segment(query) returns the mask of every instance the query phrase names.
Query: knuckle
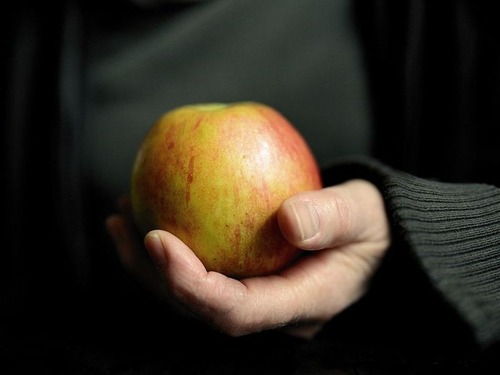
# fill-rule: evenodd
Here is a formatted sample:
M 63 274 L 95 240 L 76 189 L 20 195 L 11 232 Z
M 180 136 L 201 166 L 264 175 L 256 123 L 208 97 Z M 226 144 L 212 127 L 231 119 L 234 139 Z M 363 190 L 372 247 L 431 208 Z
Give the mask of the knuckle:
M 224 315 L 223 319 L 218 319 L 217 322 L 214 322 L 215 327 L 225 334 L 232 337 L 237 337 L 245 335 L 251 333 L 252 331 L 251 325 L 243 319 L 239 315 L 232 313 Z
M 333 196 L 326 206 L 327 211 L 325 216 L 328 228 L 326 228 L 327 232 L 331 234 L 332 239 L 347 239 L 351 233 L 352 228 L 351 207 L 350 201 L 342 195 L 335 192 Z

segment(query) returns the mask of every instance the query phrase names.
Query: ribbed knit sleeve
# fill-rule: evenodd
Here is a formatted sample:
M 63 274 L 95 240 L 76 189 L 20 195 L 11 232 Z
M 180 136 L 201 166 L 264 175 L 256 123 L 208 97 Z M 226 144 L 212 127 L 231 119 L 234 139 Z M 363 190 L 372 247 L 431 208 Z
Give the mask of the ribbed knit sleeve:
M 484 347 L 500 341 L 500 188 L 484 184 L 456 184 L 423 179 L 389 168 L 373 160 L 360 160 L 341 164 L 331 172 L 336 179 L 365 178 L 375 183 L 380 189 L 384 197 L 388 213 L 393 229 L 394 241 L 402 241 L 408 244 L 408 248 L 435 288 L 471 327 L 478 343 Z

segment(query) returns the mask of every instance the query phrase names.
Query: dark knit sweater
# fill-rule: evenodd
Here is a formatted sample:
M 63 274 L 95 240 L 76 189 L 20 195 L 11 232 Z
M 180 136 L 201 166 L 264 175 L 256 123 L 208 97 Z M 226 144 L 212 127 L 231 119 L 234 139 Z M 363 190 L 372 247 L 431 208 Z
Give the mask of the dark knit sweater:
M 462 0 L 449 2 L 409 1 L 395 3 L 390 1 L 358 2 L 360 34 L 364 43 L 373 96 L 375 125 L 377 129 L 373 155 L 392 169 L 373 161 L 362 163 L 383 192 L 397 241 L 403 240 L 432 284 L 472 327 L 476 338 L 484 347 L 500 339 L 500 154 L 495 134 L 500 124 L 498 105 L 500 101 L 500 29 L 490 6 Z M 356 177 L 358 166 L 348 173 Z
M 406 252 L 406 256 L 414 260 L 444 300 L 452 306 L 472 328 L 475 338 L 483 348 L 500 341 L 500 189 L 489 184 L 449 183 L 421 178 L 387 167 L 374 159 L 360 159 L 344 161 L 328 170 L 326 177 L 329 184 L 352 178 L 365 178 L 373 182 L 380 188 L 386 203 L 387 212 L 392 226 L 393 246 L 391 252 Z M 390 280 L 391 284 L 400 280 Z

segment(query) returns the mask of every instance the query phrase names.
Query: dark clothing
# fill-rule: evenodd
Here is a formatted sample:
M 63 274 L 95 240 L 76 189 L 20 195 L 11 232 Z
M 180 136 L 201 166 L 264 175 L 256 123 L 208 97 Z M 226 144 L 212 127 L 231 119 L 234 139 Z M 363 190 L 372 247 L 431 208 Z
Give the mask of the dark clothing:
M 269 87 L 258 86 L 256 77 L 240 87 L 220 72 L 213 80 L 227 83 L 223 90 L 197 95 L 177 90 L 178 100 L 238 100 L 248 94 L 290 112 L 317 147 L 327 185 L 356 177 L 373 181 L 383 192 L 392 228 L 393 244 L 367 296 L 330 322 L 318 338 L 310 342 L 288 339 L 273 331 L 238 339 L 226 338 L 197 323 L 182 321 L 142 290 L 123 272 L 102 224 L 106 216 L 113 212 L 118 187 L 109 185 L 97 168 L 109 159 L 122 160 L 111 148 L 131 136 L 137 144 L 144 129 L 134 131 L 120 112 L 142 100 L 144 113 L 154 119 L 163 108 L 161 99 L 133 95 L 141 80 L 161 78 L 162 72 L 131 76 L 130 63 L 161 67 L 165 62 L 153 53 L 141 63 L 131 58 L 121 66 L 111 64 L 143 41 L 140 37 L 160 34 L 166 21 L 181 25 L 179 34 L 167 34 L 180 41 L 174 51 L 190 60 L 189 70 L 183 72 L 182 61 L 168 65 L 170 76 L 193 77 L 208 66 L 195 60 L 202 48 L 194 42 L 182 49 L 190 29 L 183 20 L 196 20 L 201 24 L 220 24 L 210 18 L 225 14 L 223 25 L 233 31 L 244 26 L 243 17 L 233 21 L 236 10 L 246 2 L 160 2 L 147 6 L 145 2 L 111 1 L 104 4 L 92 1 L 60 1 L 49 9 L 41 2 L 19 1 L 6 14 L 5 58 L 2 64 L 2 145 L 4 245 L 0 251 L 0 373 L 40 370 L 49 373 L 147 373 L 163 371 L 170 373 L 291 373 L 338 369 L 363 371 L 383 366 L 410 374 L 415 363 L 423 372 L 430 363 L 440 363 L 444 370 L 477 370 L 483 357 L 492 358 L 500 340 L 500 157 L 495 129 L 500 123 L 500 29 L 490 5 L 471 1 L 408 1 L 337 2 L 352 7 L 352 17 L 364 60 L 359 71 L 327 59 L 318 65 L 334 66 L 346 75 L 305 69 L 303 77 L 294 70 L 293 51 L 304 48 L 309 52 L 300 63 L 318 63 L 324 44 L 291 42 L 278 65 L 270 61 L 269 77 L 281 77 Z M 339 150 L 335 141 L 320 143 L 325 136 L 302 123 L 308 119 L 347 133 L 354 146 Z M 326 124 L 316 106 L 330 100 L 336 114 L 348 105 L 334 106 L 347 97 L 353 106 L 351 134 L 349 113 Z M 288 9 L 285 25 L 293 29 L 306 14 Z M 255 11 L 270 6 L 279 12 L 283 2 L 254 2 Z M 332 89 L 325 77 L 341 81 L 335 101 L 329 95 Z M 283 87 L 307 94 L 296 96 L 274 98 Z M 343 38 L 353 41 L 348 32 L 332 37 L 332 49 Z M 96 159 L 91 145 L 102 141 L 104 146 Z M 271 54 L 273 50 L 251 45 L 250 37 L 244 45 Z M 214 32 L 216 43 L 234 43 Z M 309 77 L 317 85 L 303 90 Z M 114 131 L 104 127 L 108 121 L 116 124 Z M 111 182 L 120 173 L 110 169 Z M 363 88 L 355 77 L 366 78 Z M 123 161 L 135 152 L 132 146 Z M 363 101 L 364 86 L 369 100 Z M 145 50 L 155 51 L 153 42 Z M 368 121 L 361 115 L 368 109 Z M 274 25 L 272 16 L 265 25 Z M 344 120 L 345 128 L 335 128 Z
M 500 39 L 500 27 L 494 18 L 492 8 L 469 1 L 448 1 L 442 2 L 418 1 L 400 2 L 396 7 L 384 1 L 371 3 L 371 10 L 360 4 L 360 22 L 370 74 L 374 109 L 374 125 L 377 129 L 373 155 L 385 163 L 415 176 L 395 172 L 383 172 L 379 181 L 394 225 L 394 234 L 409 246 L 411 255 L 416 257 L 431 282 L 471 325 L 479 342 L 484 346 L 499 341 L 500 337 L 500 215 L 500 154 L 494 140 L 500 121 L 500 114 L 497 104 L 500 99 Z

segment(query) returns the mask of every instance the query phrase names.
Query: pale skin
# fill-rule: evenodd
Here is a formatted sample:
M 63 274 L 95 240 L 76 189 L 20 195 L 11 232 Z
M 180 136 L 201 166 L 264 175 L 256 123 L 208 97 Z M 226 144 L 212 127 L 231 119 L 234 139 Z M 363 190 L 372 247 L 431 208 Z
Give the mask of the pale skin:
M 283 202 L 278 212 L 278 220 L 282 233 L 289 242 L 305 250 L 305 255 L 288 268 L 276 275 L 235 280 L 216 272 L 208 272 L 192 251 L 173 234 L 160 230 L 150 231 L 142 242 L 132 229 L 127 201 L 120 203 L 122 213 L 107 217 L 106 226 L 115 244 L 118 255 L 124 267 L 148 289 L 181 311 L 204 321 L 216 329 L 231 336 L 240 336 L 272 329 L 280 329 L 297 336 L 311 338 L 320 330 L 323 324 L 358 300 L 366 291 L 373 275 L 390 244 L 390 231 L 382 196 L 374 185 L 364 180 L 352 180 L 341 184 L 315 191 L 298 194 Z M 149 257 L 145 257 L 144 246 Z

